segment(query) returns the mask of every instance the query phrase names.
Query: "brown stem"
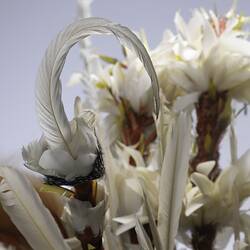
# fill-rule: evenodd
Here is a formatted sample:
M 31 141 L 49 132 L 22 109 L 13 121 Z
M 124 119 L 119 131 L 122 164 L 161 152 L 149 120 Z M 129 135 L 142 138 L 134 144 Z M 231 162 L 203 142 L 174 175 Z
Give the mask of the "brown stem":
M 215 179 L 219 172 L 219 167 L 218 163 L 219 159 L 219 148 L 220 144 L 230 120 L 230 111 L 228 115 L 228 102 L 231 102 L 228 98 L 227 92 L 218 92 L 214 93 L 206 92 L 201 95 L 197 104 L 196 103 L 197 124 L 196 128 L 197 136 L 196 141 L 197 149 L 197 153 L 194 158 L 190 162 L 191 167 L 190 171 L 191 173 L 196 171 L 196 168 L 199 163 L 207 161 L 214 160 L 216 164 L 210 176 L 211 179 Z
M 200 227 L 197 227 L 193 230 L 192 235 L 192 240 L 191 242 L 194 250 L 213 250 L 214 241 L 216 236 L 216 225 L 215 225 L 209 224 L 211 225 L 204 225 Z
M 74 186 L 75 192 L 75 196 L 73 197 L 82 201 L 89 201 L 92 205 L 93 206 L 97 205 L 96 204 L 95 195 L 96 197 L 96 187 L 97 183 L 94 181 L 86 181 L 85 183 L 79 184 Z
M 91 203 L 93 207 L 96 205 L 96 187 L 97 183 L 94 181 L 88 181 L 84 183 L 76 185 L 74 188 L 75 188 L 75 198 L 80 200 L 83 201 L 87 201 Z M 102 234 L 100 230 L 99 235 L 95 236 L 91 228 L 90 227 L 86 227 L 83 232 L 82 234 L 78 234 L 77 236 L 78 238 L 81 242 L 83 250 L 89 250 L 90 245 L 94 247 L 97 250 L 104 250 L 103 246 L 102 245 Z
M 89 250 L 90 248 L 90 246 L 92 246 L 97 250 L 104 250 L 103 246 L 102 245 L 102 234 L 100 233 L 99 235 L 95 236 L 94 235 L 91 228 L 90 227 L 86 227 L 83 233 L 84 234 L 78 234 L 77 236 L 80 241 L 81 241 L 83 250 Z
M 227 92 L 216 92 L 215 88 L 212 87 L 210 90 L 200 95 L 197 105 L 196 103 L 197 124 L 196 128 L 197 136 L 196 140 L 197 152 L 193 159 L 191 159 L 190 164 L 190 173 L 195 172 L 198 165 L 200 163 L 212 160 L 216 162 L 215 166 L 209 176 L 211 180 L 215 180 L 219 174 L 220 171 L 218 162 L 220 156 L 219 151 L 219 147 L 222 139 L 225 133 L 227 127 L 230 121 L 231 115 L 231 103 L 229 98 Z M 192 245 L 194 250 L 212 250 L 214 242 L 216 235 L 216 225 L 204 225 L 192 229 Z
M 140 142 L 138 148 L 143 147 L 145 154 L 144 156 L 146 157 L 148 153 L 149 149 L 149 145 L 155 140 L 156 136 L 156 129 L 154 125 L 154 120 L 152 116 L 148 116 L 148 115 L 142 106 L 139 112 L 135 112 L 130 105 L 128 101 L 122 98 L 121 97 L 121 102 L 125 112 L 125 118 L 123 122 L 122 129 L 122 142 L 126 145 L 134 145 L 138 143 L 143 138 L 144 140 L 141 146 Z

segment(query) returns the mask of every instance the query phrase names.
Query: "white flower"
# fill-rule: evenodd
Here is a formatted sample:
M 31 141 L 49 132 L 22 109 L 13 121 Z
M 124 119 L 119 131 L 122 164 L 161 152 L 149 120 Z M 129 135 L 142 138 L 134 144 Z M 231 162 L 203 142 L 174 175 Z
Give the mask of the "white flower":
M 131 123 L 130 116 L 139 116 L 151 121 L 151 126 L 153 123 L 152 115 L 153 109 L 152 92 L 149 78 L 138 59 L 129 57 L 127 57 L 125 62 L 122 63 L 118 62 L 116 64 L 107 66 L 108 67 L 103 68 L 102 73 L 94 76 L 92 74 L 92 83 L 96 86 L 95 90 L 94 100 L 96 109 L 104 115 L 104 119 L 101 124 L 105 126 L 107 133 L 106 139 L 107 137 L 110 145 L 111 144 L 118 139 L 129 145 L 137 143 L 140 138 L 140 134 L 134 136 L 134 138 L 127 138 L 128 136 L 124 134 L 124 128 L 128 123 L 128 126 L 134 126 L 129 123 Z
M 116 184 L 115 188 L 117 197 L 117 211 L 112 218 L 113 221 L 118 223 L 117 227 L 115 231 L 117 235 L 123 234 L 127 232 L 131 229 L 135 227 L 136 223 L 136 214 L 140 219 L 140 221 L 144 224 L 149 222 L 145 206 L 143 194 L 143 188 L 145 193 L 146 192 L 149 203 L 152 209 L 152 216 L 157 219 L 158 203 L 158 194 L 159 172 L 150 170 L 144 167 L 139 167 L 133 168 L 131 166 L 125 169 L 121 167 L 116 167 L 117 172 L 115 175 L 114 180 Z M 110 201 L 114 201 L 114 195 L 110 196 Z M 124 237 L 124 244 L 131 242 L 129 241 L 127 242 Z
M 107 182 L 107 187 L 111 187 L 109 195 L 108 193 L 111 203 L 112 201 L 111 208 L 115 213 L 111 215 L 115 217 L 125 216 L 137 213 L 141 208 L 143 204 L 143 196 L 142 185 L 147 193 L 148 200 L 152 208 L 155 215 L 157 214 L 158 206 L 158 196 L 159 174 L 159 170 L 154 170 L 149 167 L 145 167 L 145 163 L 140 153 L 132 147 L 128 147 L 124 145 L 120 145 L 116 150 L 116 157 L 112 156 L 110 152 L 104 154 L 110 159 L 106 159 L 107 169 L 106 168 Z
M 172 104 L 175 99 L 179 96 L 183 95 L 185 92 L 178 86 L 173 83 L 170 78 L 168 70 L 166 70 L 166 68 L 169 62 L 169 57 L 172 57 L 172 46 L 176 39 L 173 33 L 169 31 L 166 31 L 163 36 L 163 40 L 162 41 L 155 49 L 150 52 L 151 58 L 153 62 L 154 66 L 156 70 L 160 88 L 169 103 Z
M 90 227 L 91 228 L 94 235 L 95 236 L 97 236 L 100 232 L 102 228 L 103 221 L 105 212 L 105 205 L 104 201 L 99 202 L 97 206 L 93 207 L 90 202 L 84 202 L 77 199 L 70 199 L 65 206 L 64 211 L 62 217 L 62 219 L 67 226 L 68 227 L 72 227 L 73 231 L 82 234 L 86 228 L 86 227 Z
M 202 163 L 197 169 L 198 172 L 191 174 L 191 182 L 196 185 L 194 186 L 189 182 L 186 193 L 185 202 L 184 200 L 186 217 L 183 221 L 187 220 L 191 221 L 191 227 L 203 225 L 216 225 L 219 230 L 225 227 L 230 227 L 235 228 L 235 223 L 238 223 L 241 231 L 247 233 L 247 238 L 250 232 L 246 231 L 245 223 L 240 223 L 239 219 L 248 216 L 244 211 L 239 211 L 243 203 L 250 195 L 250 185 L 249 181 L 250 173 L 250 151 L 247 151 L 240 159 L 236 161 L 234 165 L 222 170 L 218 178 L 213 182 L 207 177 L 209 171 L 213 168 L 214 164 L 213 162 L 207 163 Z M 206 170 L 202 174 L 199 170 L 204 170 L 204 166 Z
M 206 92 L 212 84 L 218 91 L 229 91 L 233 98 L 243 101 L 250 102 L 250 43 L 247 39 L 247 32 L 242 31 L 242 27 L 249 19 L 233 14 L 229 17 L 218 18 L 212 11 L 207 12 L 202 9 L 200 10 L 194 10 L 192 19 L 186 24 L 178 12 L 176 15 L 175 22 L 178 33 L 175 37 L 171 32 L 166 36 L 159 49 L 163 52 L 156 67 L 161 68 L 161 75 L 168 75 L 168 82 L 177 86 L 187 92 Z
M 159 174 L 159 170 L 153 170 L 149 167 L 145 167 L 145 163 L 140 153 L 136 150 L 131 147 L 124 146 L 123 144 L 122 148 L 116 150 L 117 156 L 115 160 L 117 167 L 115 178 L 117 186 L 117 190 L 119 195 L 119 216 L 133 214 L 139 210 L 143 203 L 143 196 L 141 184 L 145 187 L 150 204 L 156 214 L 158 207 L 158 194 Z M 135 166 L 131 164 L 131 156 L 135 164 Z
M 132 146 L 144 162 L 143 165 L 149 165 L 153 168 L 159 168 L 155 162 L 157 157 L 156 142 L 156 131 L 155 122 L 153 116 L 153 99 L 150 79 L 139 60 L 126 48 L 126 57 L 124 61 L 120 62 L 113 58 L 103 56 L 99 56 L 105 61 L 109 63 L 104 65 L 94 56 L 96 63 L 94 68 L 88 74 L 85 79 L 84 72 L 81 79 L 80 74 L 76 78 L 80 79 L 83 83 L 84 92 L 88 95 L 87 101 L 91 100 L 89 107 L 95 110 L 98 115 L 97 120 L 97 125 L 103 132 L 102 144 L 111 148 L 112 153 L 116 157 L 118 147 L 116 145 L 121 143 L 128 146 Z M 78 104 L 78 110 L 81 110 L 88 105 L 85 101 Z M 71 82 L 75 82 L 74 77 Z

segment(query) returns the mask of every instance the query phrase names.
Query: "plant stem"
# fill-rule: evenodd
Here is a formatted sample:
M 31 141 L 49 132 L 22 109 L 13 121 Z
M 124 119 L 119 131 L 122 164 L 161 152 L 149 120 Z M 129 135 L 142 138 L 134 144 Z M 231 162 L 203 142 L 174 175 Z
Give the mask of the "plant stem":
M 218 176 L 220 172 L 219 165 L 219 148 L 221 141 L 230 122 L 231 116 L 231 101 L 226 91 L 224 92 L 217 92 L 215 88 L 211 84 L 211 88 L 206 92 L 200 95 L 198 102 L 196 105 L 197 125 L 196 128 L 197 136 L 196 140 L 197 152 L 193 159 L 191 159 L 190 164 L 190 174 L 196 171 L 198 164 L 203 162 L 210 161 L 215 161 L 215 166 L 209 175 L 210 180 L 215 180 Z M 216 225 L 210 224 L 203 224 L 202 226 L 196 227 L 192 230 L 192 238 L 191 242 L 194 250 L 213 250 L 214 241 L 216 236 L 217 229 Z
M 149 145 L 156 139 L 156 128 L 155 128 L 153 116 L 148 116 L 147 112 L 146 112 L 145 108 L 141 107 L 139 112 L 135 112 L 132 108 L 127 100 L 121 98 L 122 108 L 123 106 L 124 112 L 124 118 L 125 116 L 122 126 L 122 134 L 121 139 L 124 144 L 128 146 L 133 145 L 140 143 L 137 147 L 138 150 L 142 149 L 144 158 L 147 158 L 148 153 L 149 149 Z M 140 141 L 143 137 L 143 141 L 140 142 Z
M 231 115 L 231 103 L 228 97 L 227 92 L 218 92 L 212 93 L 208 91 L 202 94 L 201 95 L 197 104 L 196 103 L 197 124 L 196 129 L 197 135 L 196 142 L 197 148 L 197 152 L 194 158 L 190 162 L 191 167 L 190 172 L 195 172 L 198 164 L 207 161 L 215 160 L 216 164 L 213 170 L 210 174 L 210 179 L 215 180 L 219 173 L 219 165 L 218 163 L 220 154 L 219 153 L 219 147 L 222 139 L 225 133 L 227 127 L 230 121 Z
M 213 248 L 214 242 L 216 235 L 216 225 L 209 224 L 211 225 L 202 225 L 201 227 L 197 227 L 193 230 L 192 235 L 192 240 L 191 242 L 194 250 L 212 250 Z

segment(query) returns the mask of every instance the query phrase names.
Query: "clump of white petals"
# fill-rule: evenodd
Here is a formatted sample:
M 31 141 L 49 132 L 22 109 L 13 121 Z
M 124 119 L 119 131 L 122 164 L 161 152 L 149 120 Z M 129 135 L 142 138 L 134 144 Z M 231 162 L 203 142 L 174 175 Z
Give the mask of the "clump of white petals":
M 102 119 L 100 119 L 101 126 L 104 126 L 107 133 L 106 136 L 106 141 L 109 145 L 120 138 L 123 123 L 125 119 L 124 100 L 131 107 L 134 112 L 138 114 L 143 113 L 148 116 L 152 116 L 153 110 L 152 98 L 153 98 L 150 79 L 138 58 L 133 55 L 127 50 L 128 54 L 123 62 L 117 61 L 114 63 L 106 64 L 104 65 L 98 57 L 93 55 L 89 59 L 89 65 L 92 65 L 92 60 L 94 60 L 96 64 L 94 69 L 89 75 L 88 79 L 84 79 L 84 74 L 75 73 L 71 79 L 71 85 L 81 80 L 84 84 L 84 91 L 92 98 L 87 98 L 92 100 L 88 105 L 102 115 Z M 111 61 L 116 59 L 110 58 Z
M 242 231 L 245 235 L 245 241 L 249 244 L 249 223 L 250 217 L 247 211 L 242 210 L 241 208 L 244 202 L 250 195 L 250 187 L 249 183 L 250 173 L 250 151 L 247 152 L 237 160 L 234 164 L 227 168 L 223 169 L 218 178 L 214 182 L 209 179 L 208 175 L 214 166 L 215 162 L 208 162 L 200 164 L 198 168 L 197 173 L 193 173 L 187 186 L 184 202 L 185 212 L 185 217 L 183 221 L 191 223 L 189 226 L 193 227 L 212 224 L 217 226 L 219 231 L 225 228 L 232 228 L 237 236 Z M 239 227 L 239 232 L 236 231 Z
M 233 98 L 246 102 L 250 102 L 250 43 L 248 39 L 248 33 L 242 29 L 249 22 L 249 18 L 237 15 L 233 9 L 224 17 L 219 17 L 212 11 L 207 12 L 203 9 L 197 9 L 192 12 L 192 17 L 189 22 L 185 22 L 178 12 L 175 17 L 175 23 L 177 31 L 176 35 L 170 32 L 166 33 L 163 40 L 157 49 L 153 52 L 153 60 L 159 72 L 161 83 L 161 78 L 165 81 L 164 88 L 168 89 L 173 86 L 179 87 L 179 91 L 191 92 L 204 92 L 208 90 L 211 85 L 216 87 L 216 91 L 229 91 Z

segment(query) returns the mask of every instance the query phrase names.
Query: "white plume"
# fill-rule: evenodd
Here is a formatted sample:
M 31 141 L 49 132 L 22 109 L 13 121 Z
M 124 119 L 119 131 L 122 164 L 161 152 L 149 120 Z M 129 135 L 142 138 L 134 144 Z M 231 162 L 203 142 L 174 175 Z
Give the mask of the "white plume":
M 3 208 L 17 228 L 23 235 L 31 247 L 36 250 L 65 250 L 71 249 L 66 244 L 54 219 L 48 210 L 43 204 L 40 198 L 28 180 L 18 171 L 10 167 L 0 166 L 0 173 L 1 178 L 0 187 L 0 201 Z
M 68 53 L 71 47 L 82 39 L 83 39 L 93 34 L 114 34 L 120 42 L 133 50 L 143 63 L 151 79 L 155 101 L 155 111 L 158 115 L 159 105 L 159 100 L 158 83 L 156 74 L 150 58 L 145 48 L 138 38 L 127 28 L 107 20 L 99 18 L 86 18 L 76 21 L 70 25 L 58 35 L 48 48 L 40 66 L 38 73 L 36 91 L 36 105 L 40 123 L 49 146 L 52 148 L 62 148 L 67 150 L 73 158 L 76 158 L 75 152 L 70 144 L 73 137 L 69 121 L 65 113 L 62 98 L 60 76 Z
M 180 215 L 187 177 L 189 161 L 189 153 L 191 145 L 191 114 L 186 112 L 182 112 L 177 115 L 176 121 L 174 118 L 168 130 L 167 139 L 167 146 L 164 157 L 161 172 L 159 199 L 158 224 L 158 228 L 161 240 L 163 250 L 174 250 L 175 238 L 177 233 Z

